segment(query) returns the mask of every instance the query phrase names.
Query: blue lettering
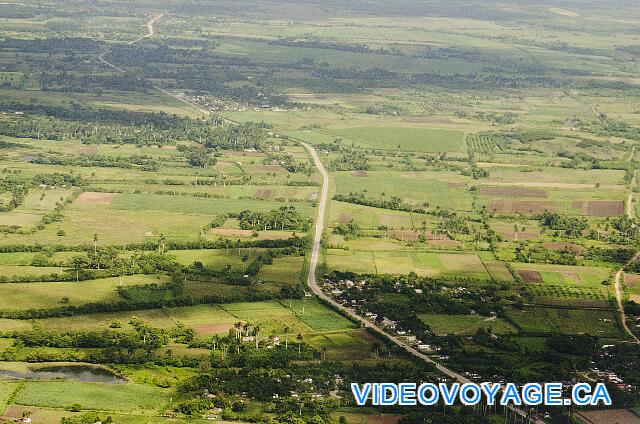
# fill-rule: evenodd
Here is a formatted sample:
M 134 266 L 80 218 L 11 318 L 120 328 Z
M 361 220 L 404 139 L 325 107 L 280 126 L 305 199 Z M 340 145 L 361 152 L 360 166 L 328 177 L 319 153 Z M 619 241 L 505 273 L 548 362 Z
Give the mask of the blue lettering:
M 380 405 L 395 405 L 398 401 L 398 388 L 395 384 L 389 383 L 384 383 L 380 385 L 381 389 L 381 395 Z M 388 396 L 389 392 L 391 395 L 391 397 Z
M 444 382 L 439 384 L 440 391 L 443 397 L 445 404 L 449 406 L 453 405 L 456 397 L 459 391 L 460 387 L 459 383 L 452 384 L 450 390 Z
M 519 394 L 517 389 L 514 383 L 508 383 L 505 387 L 505 389 L 500 401 L 501 406 L 505 406 L 511 403 L 514 405 L 521 405 L 522 401 Z
M 487 382 L 483 382 L 482 384 L 481 382 L 481 387 L 484 392 L 486 396 L 488 406 L 489 405 L 494 405 L 497 392 L 499 391 L 501 385 L 497 383 L 492 384 Z
M 460 392 L 460 399 L 463 404 L 468 406 L 472 405 L 476 405 L 480 400 L 481 395 L 481 391 L 477 384 L 471 383 L 467 383 L 462 386 Z M 473 397 L 469 397 L 468 394 L 469 391 L 473 392 Z
M 411 406 L 416 405 L 416 383 L 399 383 L 399 389 L 400 395 L 399 405 L 404 406 Z
M 562 383 L 548 383 L 544 385 L 545 405 L 552 406 L 559 406 L 563 405 L 562 396 Z
M 527 405 L 541 405 L 543 397 L 542 394 L 542 388 L 540 384 L 534 383 L 529 383 L 524 385 L 522 392 L 523 401 Z
M 591 405 L 597 405 L 599 401 L 603 400 L 602 401 L 605 406 L 612 406 L 612 401 L 605 384 L 603 383 L 597 383 L 591 399 Z
M 418 391 L 418 400 L 421 405 L 433 405 L 437 403 L 439 399 L 439 393 L 438 388 L 435 384 L 429 383 L 424 383 L 419 386 Z M 425 397 L 425 392 L 427 391 L 431 392 L 429 398 Z
M 362 391 L 357 383 L 351 383 L 351 389 L 355 399 L 357 406 L 364 406 L 370 394 L 371 390 L 371 383 L 364 384 Z

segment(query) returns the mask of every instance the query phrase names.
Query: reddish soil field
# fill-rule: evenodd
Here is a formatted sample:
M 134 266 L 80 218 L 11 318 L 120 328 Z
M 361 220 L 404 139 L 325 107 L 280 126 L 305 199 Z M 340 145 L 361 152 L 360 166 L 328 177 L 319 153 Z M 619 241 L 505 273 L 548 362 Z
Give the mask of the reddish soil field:
M 353 214 L 349 213 L 342 213 L 339 220 L 340 224 L 346 224 L 352 221 L 353 219 Z
M 624 285 L 628 287 L 629 288 L 634 288 L 640 285 L 640 274 L 626 273 L 624 273 Z
M 92 146 L 83 147 L 76 150 L 76 153 L 81 154 L 89 154 L 96 153 L 98 152 L 98 148 L 96 145 L 92 145 Z
M 466 188 L 466 183 L 462 182 L 448 182 L 447 185 L 450 188 Z
M 460 241 L 452 240 L 444 239 L 446 240 L 429 240 L 428 244 L 430 245 L 437 246 L 447 247 L 451 248 L 461 246 L 462 243 Z
M 513 200 L 504 199 L 492 199 L 489 208 L 493 211 L 501 213 L 513 213 L 534 214 L 538 214 L 542 213 L 546 210 L 551 211 L 555 211 L 555 206 L 548 202 L 544 201 Z
M 233 328 L 233 324 L 225 323 L 219 324 L 207 324 L 197 325 L 193 326 L 194 330 L 199 334 L 211 334 L 228 333 L 229 329 Z
M 355 177 L 367 177 L 368 175 L 368 173 L 367 172 L 362 170 L 357 170 L 359 171 L 355 171 L 351 172 L 351 175 Z
M 116 194 L 114 193 L 87 192 L 86 192 L 83 192 L 75 201 L 75 203 L 81 205 L 107 205 L 111 204 Z
M 515 187 L 482 187 L 480 190 L 480 194 L 494 196 L 517 197 L 546 198 L 548 198 L 548 195 L 546 191 L 540 189 L 536 189 Z
M 543 244 L 543 247 L 550 250 L 563 251 L 567 251 L 577 253 L 581 253 L 585 250 L 582 246 L 575 244 L 571 243 L 559 242 L 549 242 Z
M 265 165 L 259 164 L 261 165 L 251 165 L 252 168 L 256 170 L 260 170 L 270 172 L 287 172 L 286 170 L 279 165 Z
M 250 237 L 254 233 L 250 230 L 247 230 L 227 228 L 213 228 L 209 230 L 213 234 L 223 236 L 231 236 Z
M 623 214 L 624 210 L 624 202 L 619 200 L 615 201 L 575 201 L 572 203 L 572 207 L 580 210 L 582 215 L 591 216 L 617 216 Z
M 540 272 L 533 270 L 517 270 L 517 272 L 524 281 L 528 283 L 540 283 L 542 282 L 542 278 Z
M 630 410 L 605 410 L 601 411 L 588 411 L 580 412 L 576 415 L 586 423 L 601 424 L 640 424 L 640 418 Z
M 417 241 L 419 238 L 419 233 L 415 231 L 409 230 L 393 230 L 389 231 L 390 236 L 399 240 L 410 241 Z M 429 236 L 429 234 L 426 235 Z
M 517 240 L 535 240 L 540 238 L 541 236 L 539 232 L 529 231 L 517 231 Z M 500 229 L 496 231 L 505 239 L 510 240 L 515 240 L 516 238 L 513 230 L 508 230 Z
M 261 190 L 257 190 L 254 197 L 258 199 L 264 199 L 262 200 L 270 199 L 273 195 L 273 190 L 267 189 L 259 189 Z
M 624 210 L 624 201 L 589 201 L 587 208 L 587 215 L 592 216 L 617 216 L 623 214 Z

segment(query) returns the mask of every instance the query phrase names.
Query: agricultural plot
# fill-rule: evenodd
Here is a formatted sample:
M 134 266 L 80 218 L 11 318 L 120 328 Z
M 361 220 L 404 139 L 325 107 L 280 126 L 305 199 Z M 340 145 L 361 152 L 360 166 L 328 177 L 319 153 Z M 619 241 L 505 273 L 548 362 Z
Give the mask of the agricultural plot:
M 457 131 L 428 128 L 410 127 L 363 127 L 359 128 L 330 129 L 330 134 L 344 139 L 346 143 L 353 142 L 362 147 L 386 150 L 395 150 L 419 152 L 461 152 L 465 150 L 464 133 Z
M 374 270 L 378 274 L 406 274 L 413 272 L 422 276 L 453 278 L 458 275 L 463 275 L 470 278 L 489 279 L 489 274 L 476 254 L 438 253 L 415 251 L 345 251 L 333 249 L 326 252 L 327 267 L 333 270 L 370 273 Z
M 334 227 L 340 224 L 346 224 L 352 221 L 362 228 L 368 228 L 373 229 L 382 226 L 393 229 L 409 228 L 413 228 L 413 215 L 407 212 L 389 210 L 334 201 L 331 204 L 331 208 L 329 212 L 329 224 Z
M 324 350 L 324 354 L 327 360 L 332 360 L 353 361 L 370 359 L 375 356 L 371 345 L 374 339 L 364 332 L 355 330 L 357 331 L 346 331 L 327 333 L 309 336 L 306 340 L 309 345 L 320 350 Z
M 368 171 L 364 177 L 356 176 L 348 172 L 334 172 L 336 184 L 336 193 L 346 195 L 366 190 L 367 197 L 374 199 L 389 199 L 394 196 L 398 197 L 408 204 L 420 206 L 426 204 L 433 208 L 437 207 L 458 210 L 470 210 L 471 204 L 471 197 L 469 193 L 464 187 L 441 179 L 433 178 L 433 174 L 416 172 L 409 173 L 390 171 Z M 408 191 L 406 187 L 412 187 Z
M 554 333 L 567 335 L 576 334 L 587 334 L 595 336 L 612 337 L 621 337 L 622 333 L 612 310 L 596 310 L 574 309 L 533 307 L 520 310 L 510 308 L 506 313 L 508 320 L 525 333 L 543 334 Z
M 75 404 L 81 405 L 82 409 L 89 409 L 111 411 L 133 412 L 158 411 L 168 404 L 169 396 L 169 391 L 145 385 L 126 384 L 122 385 L 107 385 L 68 381 L 32 381 L 25 384 L 23 389 L 19 391 L 15 401 L 19 405 L 61 408 L 68 408 Z
M 512 266 L 519 271 L 533 271 L 530 283 L 539 278 L 540 282 L 551 284 L 568 284 L 579 285 L 585 287 L 601 287 L 602 283 L 608 280 L 611 270 L 604 268 L 585 266 L 573 266 L 559 265 L 543 264 L 513 263 Z M 540 277 L 534 277 L 536 270 Z
M 18 283 L 2 284 L 0 288 L 0 310 L 6 310 L 43 309 L 66 305 L 80 305 L 93 302 L 107 302 L 119 299 L 116 290 L 121 285 L 120 277 L 108 278 L 75 282 Z M 169 278 L 162 276 L 135 275 L 122 277 L 122 286 L 132 286 L 166 282 Z
M 422 314 L 418 317 L 435 333 L 443 336 L 448 334 L 469 335 L 475 334 L 480 329 L 490 329 L 493 334 L 505 334 L 516 333 L 517 329 L 507 322 L 494 317 L 489 318 L 477 315 L 456 315 L 434 314 Z

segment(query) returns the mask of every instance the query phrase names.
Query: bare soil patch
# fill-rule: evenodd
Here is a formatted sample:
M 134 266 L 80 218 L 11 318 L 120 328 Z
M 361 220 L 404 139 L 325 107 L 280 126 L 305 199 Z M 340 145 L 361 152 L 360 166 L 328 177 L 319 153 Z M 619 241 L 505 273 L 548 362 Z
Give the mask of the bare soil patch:
M 462 243 L 458 241 L 454 240 L 446 239 L 441 239 L 439 240 L 429 240 L 428 244 L 434 246 L 448 247 L 451 248 L 460 246 Z
M 256 170 L 260 170 L 270 172 L 278 172 L 282 173 L 283 172 L 287 172 L 286 170 L 279 165 L 265 165 L 262 164 L 258 165 L 251 165 L 251 169 L 252 168 Z
M 225 237 L 250 237 L 254 233 L 250 230 L 247 230 L 227 228 L 210 228 L 210 233 L 217 235 Z
M 392 230 L 388 232 L 390 236 L 399 240 L 408 241 L 417 241 L 419 238 L 419 233 L 415 231 L 411 230 Z
M 113 193 L 88 192 L 83 192 L 74 202 L 79 205 L 110 205 L 117 194 Z
M 199 334 L 205 334 L 207 335 L 211 334 L 228 333 L 229 329 L 233 328 L 233 324 L 227 323 L 222 323 L 218 324 L 207 324 L 197 325 L 193 326 L 194 330 Z
M 77 149 L 76 152 L 76 153 L 81 154 L 93 154 L 98 152 L 98 146 L 94 145 L 89 146 L 83 147 Z
M 367 172 L 362 170 L 357 170 L 359 171 L 355 171 L 351 172 L 351 175 L 355 177 L 367 177 L 368 175 L 368 173 Z
M 346 224 L 352 221 L 353 219 L 353 214 L 351 213 L 342 213 L 339 220 L 340 224 Z
M 257 190 L 254 197 L 258 199 L 267 200 L 267 199 L 271 199 L 273 195 L 273 190 L 267 189 L 261 189 Z
M 516 197 L 545 198 L 548 198 L 548 194 L 545 190 L 539 189 L 519 187 L 482 187 L 480 190 L 480 194 L 493 196 Z
M 587 215 L 592 216 L 617 216 L 623 214 L 624 210 L 624 201 L 589 201 L 587 208 Z
M 504 199 L 493 199 L 490 203 L 490 209 L 495 212 L 502 213 L 512 213 L 535 214 L 542 214 L 545 210 L 550 211 L 555 211 L 556 207 L 549 202 L 545 201 L 514 200 Z
M 587 423 L 600 424 L 640 424 L 640 418 L 631 411 L 626 409 L 624 410 L 613 410 L 591 411 L 584 411 L 577 413 L 578 417 Z
M 579 254 L 585 251 L 584 247 L 576 244 L 563 242 L 546 242 L 548 243 L 543 243 L 543 247 L 550 250 L 561 251 L 566 251 L 571 252 Z
M 528 283 L 542 283 L 542 278 L 540 272 L 533 270 L 517 270 L 517 272 L 524 281 Z
M 640 274 L 626 273 L 624 273 L 624 285 L 629 288 L 634 288 L 640 285 Z
M 538 240 L 541 236 L 539 232 L 527 231 L 517 231 L 517 240 L 521 241 L 522 240 Z M 513 230 L 500 229 L 496 231 L 505 239 L 512 240 L 516 240 L 516 235 Z
M 447 186 L 450 188 L 466 188 L 466 183 L 464 182 L 447 182 Z
M 575 209 L 579 209 L 582 215 L 591 216 L 617 216 L 623 214 L 624 210 L 624 202 L 620 200 L 614 201 L 574 201 L 571 206 Z

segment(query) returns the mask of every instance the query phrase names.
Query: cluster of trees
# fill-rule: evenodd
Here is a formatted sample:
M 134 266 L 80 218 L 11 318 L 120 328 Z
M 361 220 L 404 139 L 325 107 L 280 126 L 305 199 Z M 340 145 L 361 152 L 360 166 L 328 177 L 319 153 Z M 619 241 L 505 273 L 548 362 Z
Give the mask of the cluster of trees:
M 154 158 L 148 155 L 136 154 L 124 156 L 116 155 L 109 156 L 105 155 L 92 155 L 86 154 L 74 155 L 54 154 L 50 153 L 48 154 L 41 154 L 35 157 L 31 161 L 32 163 L 50 165 L 76 166 L 81 167 L 101 167 L 131 169 L 138 169 L 153 172 L 157 171 L 159 164 Z
M 548 228 L 569 237 L 578 237 L 582 236 L 583 232 L 589 228 L 588 222 L 585 218 L 571 217 L 553 212 L 545 211 L 539 218 L 541 226 Z
M 367 193 L 365 191 L 361 192 L 351 192 L 347 195 L 339 194 L 334 195 L 333 200 L 349 203 L 357 204 L 374 207 L 395 210 L 401 210 L 411 212 L 415 209 L 408 205 L 404 204 L 400 198 L 396 196 L 392 196 L 388 198 L 386 196 L 381 199 L 376 199 L 367 197 Z
M 262 162 L 264 164 L 271 164 L 275 163 L 281 166 L 291 173 L 303 173 L 309 176 L 312 174 L 313 167 L 308 161 L 296 162 L 293 156 L 289 154 L 283 153 L 276 153 L 270 152 L 267 156 Z
M 466 219 L 455 214 L 443 217 L 438 223 L 437 228 L 438 232 L 444 233 L 453 236 L 457 234 L 469 234 L 470 230 Z
M 218 127 L 200 142 L 206 147 L 211 148 L 218 148 L 230 150 L 237 150 L 254 149 L 258 150 L 262 149 L 267 137 L 267 131 L 271 126 L 263 122 L 258 123 L 250 122 L 237 125 L 226 125 Z
M 279 208 L 264 212 L 258 212 L 247 210 L 240 212 L 237 216 L 241 228 L 247 230 L 265 231 L 270 230 L 290 230 L 307 231 L 311 224 L 311 219 L 302 215 L 296 210 L 295 206 L 281 206 Z
M 0 211 L 10 211 L 22 204 L 28 191 L 28 187 L 23 178 L 15 174 L 7 174 L 6 169 L 3 170 L 4 178 L 0 179 L 0 192 L 10 192 L 11 198 L 6 205 L 3 200 L 0 200 Z
M 338 171 L 359 170 L 364 171 L 370 169 L 369 158 L 366 152 L 353 149 L 342 149 L 338 157 L 330 161 L 327 167 L 331 170 Z
M 538 244 L 531 244 L 521 242 L 515 249 L 516 260 L 519 262 L 532 263 L 548 263 L 564 265 L 578 265 L 578 260 L 576 257 L 576 252 L 572 250 L 554 250 L 546 249 Z
M 344 236 L 348 240 L 358 237 L 362 234 L 362 232 L 358 224 L 352 221 L 344 224 L 340 224 L 336 225 L 333 229 L 333 233 L 339 235 Z

